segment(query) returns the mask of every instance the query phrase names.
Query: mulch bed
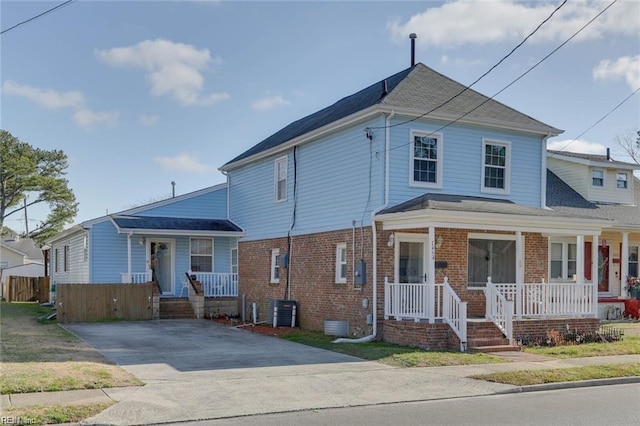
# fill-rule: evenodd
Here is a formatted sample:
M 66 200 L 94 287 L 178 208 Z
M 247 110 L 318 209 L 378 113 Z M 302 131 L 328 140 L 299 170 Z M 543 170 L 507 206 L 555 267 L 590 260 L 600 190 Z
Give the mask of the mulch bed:
M 265 335 L 279 337 L 296 330 L 295 328 L 289 327 L 276 327 L 266 324 L 257 324 L 247 323 L 243 326 L 240 320 L 231 318 L 220 317 L 218 318 L 213 318 L 210 320 L 230 327 L 235 327 L 241 330 L 257 333 Z

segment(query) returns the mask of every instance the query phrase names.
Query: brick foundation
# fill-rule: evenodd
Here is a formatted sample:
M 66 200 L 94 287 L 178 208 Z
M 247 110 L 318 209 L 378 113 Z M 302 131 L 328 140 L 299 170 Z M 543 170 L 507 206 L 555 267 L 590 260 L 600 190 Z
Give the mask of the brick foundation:
M 570 331 L 578 331 L 579 333 L 594 332 L 599 329 L 599 318 L 568 318 L 566 319 L 529 320 L 522 320 L 520 321 L 514 320 L 513 324 L 514 334 L 514 339 L 518 340 L 519 336 L 545 336 L 548 331 L 556 331 L 560 333 L 566 332 L 568 327 Z
M 383 341 L 387 343 L 416 347 L 429 350 L 460 350 L 460 342 L 457 336 L 447 324 L 441 323 L 432 324 L 420 322 L 385 320 L 380 328 L 381 332 L 379 337 Z

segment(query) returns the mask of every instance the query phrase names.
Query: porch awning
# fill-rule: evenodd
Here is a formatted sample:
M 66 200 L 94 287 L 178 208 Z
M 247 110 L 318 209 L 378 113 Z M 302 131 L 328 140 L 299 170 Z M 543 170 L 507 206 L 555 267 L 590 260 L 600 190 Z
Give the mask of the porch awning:
M 181 235 L 228 236 L 240 236 L 244 235 L 244 231 L 238 226 L 228 219 L 211 219 L 164 217 L 140 216 L 113 216 L 110 218 L 119 233 L 144 234 Z
M 431 226 L 442 227 L 463 227 L 473 229 L 517 230 L 559 234 L 563 233 L 572 234 L 578 233 L 588 234 L 599 233 L 603 227 L 609 227 L 614 224 L 610 220 L 571 213 L 531 207 L 517 204 L 509 200 L 457 195 L 428 193 L 383 210 L 376 215 L 376 219 L 383 223 L 384 229 L 396 229 Z

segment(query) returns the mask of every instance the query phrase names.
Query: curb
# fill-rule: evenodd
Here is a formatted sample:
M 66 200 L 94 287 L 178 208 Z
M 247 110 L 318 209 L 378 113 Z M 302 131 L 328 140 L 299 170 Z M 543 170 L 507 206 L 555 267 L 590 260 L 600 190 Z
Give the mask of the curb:
M 596 379 L 580 381 L 568 382 L 547 383 L 543 384 L 535 385 L 522 386 L 518 388 L 520 392 L 532 392 L 552 390 L 566 389 L 609 385 L 624 384 L 640 383 L 640 376 L 631 376 L 629 377 L 625 377 L 601 379 Z

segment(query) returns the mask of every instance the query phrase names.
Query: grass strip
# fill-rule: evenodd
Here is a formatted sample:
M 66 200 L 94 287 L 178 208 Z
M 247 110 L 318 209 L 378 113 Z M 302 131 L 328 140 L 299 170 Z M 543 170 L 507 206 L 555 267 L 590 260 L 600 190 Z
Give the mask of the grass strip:
M 625 336 L 624 340 L 608 343 L 588 343 L 577 345 L 571 345 L 548 347 L 524 347 L 522 350 L 529 353 L 559 358 L 576 358 L 598 356 L 619 355 L 640 354 L 640 337 L 630 336 Z
M 3 411 L 2 415 L 6 424 L 42 425 L 68 423 L 76 423 L 93 416 L 108 408 L 112 403 L 93 403 L 95 404 L 75 405 L 37 405 L 25 407 L 10 407 Z
M 498 357 L 481 353 L 465 353 L 445 351 L 430 351 L 412 347 L 401 346 L 380 342 L 358 343 L 332 343 L 335 337 L 325 335 L 321 332 L 293 331 L 282 336 L 282 338 L 294 342 L 328 350 L 369 360 L 380 362 L 390 366 L 407 368 L 412 367 L 424 367 L 500 363 L 506 361 Z
M 549 383 L 568 382 L 599 379 L 640 376 L 640 363 L 626 363 L 622 364 L 613 364 L 542 370 L 525 370 L 506 372 L 476 375 L 470 377 L 472 378 L 493 382 L 521 386 L 533 385 Z

